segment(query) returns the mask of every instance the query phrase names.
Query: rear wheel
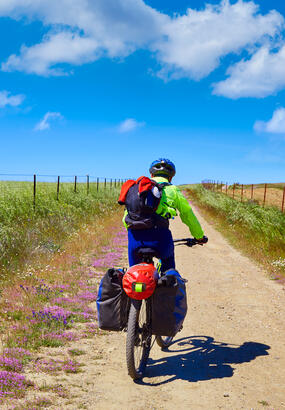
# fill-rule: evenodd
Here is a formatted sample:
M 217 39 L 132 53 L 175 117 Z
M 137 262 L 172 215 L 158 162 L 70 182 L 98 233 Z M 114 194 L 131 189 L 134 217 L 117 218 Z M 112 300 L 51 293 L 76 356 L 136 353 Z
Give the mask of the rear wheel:
M 127 331 L 126 353 L 126 357 L 128 373 L 134 380 L 142 378 L 143 374 L 149 355 L 151 344 L 151 335 L 149 305 L 147 300 L 138 301 L 136 300 L 132 300 L 129 315 Z
M 169 336 L 156 336 L 156 341 L 157 343 L 162 349 L 167 348 L 170 346 L 173 340 L 173 337 Z

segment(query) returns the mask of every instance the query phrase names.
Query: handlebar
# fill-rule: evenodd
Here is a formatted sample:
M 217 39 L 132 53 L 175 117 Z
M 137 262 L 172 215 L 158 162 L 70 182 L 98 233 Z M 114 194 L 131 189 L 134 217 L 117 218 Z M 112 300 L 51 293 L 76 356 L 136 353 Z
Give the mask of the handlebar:
M 202 245 L 208 242 L 208 239 L 205 235 L 203 238 L 203 241 L 200 241 L 194 238 L 190 238 L 178 239 L 173 240 L 174 244 L 176 244 L 176 246 L 183 245 L 187 245 L 185 246 L 191 247 L 198 244 L 201 245 Z

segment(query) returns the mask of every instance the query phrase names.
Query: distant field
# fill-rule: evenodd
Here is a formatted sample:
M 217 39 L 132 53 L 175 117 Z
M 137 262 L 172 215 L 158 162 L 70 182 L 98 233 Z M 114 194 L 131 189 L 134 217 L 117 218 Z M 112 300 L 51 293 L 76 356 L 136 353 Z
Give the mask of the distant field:
M 275 206 L 281 209 L 283 194 L 284 184 L 268 184 L 267 187 L 266 198 L 265 205 Z M 258 202 L 259 204 L 263 204 L 264 198 L 264 184 L 253 185 L 253 197 L 252 194 L 252 189 L 251 185 L 244 186 L 243 191 L 243 200 L 250 200 L 252 199 Z M 242 195 L 242 190 L 241 186 L 235 186 L 235 199 L 241 199 Z M 233 197 L 233 191 L 232 186 L 228 189 L 228 195 Z M 225 194 L 225 186 L 223 186 L 223 191 Z
M 283 198 L 285 199 L 284 190 L 285 183 L 280 183 L 256 184 L 240 185 L 242 184 L 227 185 L 223 183 L 218 184 L 205 181 L 202 183 L 205 188 L 218 192 L 221 192 L 236 200 L 245 202 L 249 201 L 253 201 L 261 205 L 272 206 L 276 207 L 280 210 L 282 210 Z M 265 193 L 265 184 L 266 186 L 266 196 Z
M 29 194 L 33 196 L 34 185 L 33 181 L 0 181 L 0 196 L 7 195 L 11 195 L 12 193 L 23 192 Z M 55 199 L 57 195 L 57 182 L 45 182 L 37 181 L 36 186 L 36 192 L 40 194 L 49 195 L 54 195 Z M 59 189 L 59 194 L 62 192 L 74 192 L 74 181 L 70 182 L 60 182 Z M 76 185 L 76 189 L 78 192 L 87 193 L 87 186 L 86 182 L 82 182 L 78 181 Z M 97 191 L 97 182 L 89 182 L 89 191 L 93 192 L 93 193 Z M 105 185 L 103 181 L 98 184 L 98 190 L 101 191 L 105 189 Z M 115 189 L 114 182 L 112 187 L 109 182 L 106 185 L 106 190 Z

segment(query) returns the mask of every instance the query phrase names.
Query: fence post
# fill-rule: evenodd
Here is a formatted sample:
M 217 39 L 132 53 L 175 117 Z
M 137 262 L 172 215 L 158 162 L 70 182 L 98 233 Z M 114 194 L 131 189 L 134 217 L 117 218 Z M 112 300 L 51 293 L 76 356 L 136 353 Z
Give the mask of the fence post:
M 253 183 L 251 186 L 251 201 L 253 198 Z
M 241 198 L 241 202 L 243 202 L 243 197 L 244 189 L 244 185 L 242 184 Z
M 264 195 L 263 206 L 265 206 L 266 199 L 267 187 L 267 182 L 264 187 Z
M 228 195 L 228 184 L 226 182 L 226 195 Z
M 221 181 L 221 184 L 220 189 L 222 193 L 222 191 L 223 181 L 222 183 Z
M 89 193 L 89 175 L 87 175 L 87 196 Z
M 110 184 L 110 189 L 112 189 L 112 179 L 111 177 Z
M 34 178 L 33 191 L 33 205 L 35 211 L 36 201 L 36 174 L 34 174 Z
M 284 208 L 285 198 L 285 187 L 284 185 L 283 194 L 282 205 L 281 210 L 282 208 L 282 214 L 284 212 Z
M 105 177 L 104 184 L 104 189 L 106 189 L 106 179 Z
M 76 194 L 77 190 L 77 176 L 75 176 L 74 179 L 74 191 Z
M 99 178 L 97 176 L 97 193 L 99 190 Z
M 235 196 L 235 182 L 233 185 L 233 196 L 232 196 L 234 200 Z
M 60 181 L 60 176 L 58 176 L 57 183 L 57 202 L 59 199 L 59 195 Z

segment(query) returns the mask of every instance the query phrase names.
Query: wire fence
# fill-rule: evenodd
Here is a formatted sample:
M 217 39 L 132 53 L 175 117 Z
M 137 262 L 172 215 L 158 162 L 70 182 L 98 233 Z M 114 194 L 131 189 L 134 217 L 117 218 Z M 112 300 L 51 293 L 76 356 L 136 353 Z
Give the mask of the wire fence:
M 51 195 L 55 200 L 60 201 L 61 194 L 68 192 L 76 194 L 83 194 L 90 195 L 103 194 L 119 188 L 127 179 L 101 177 L 86 175 L 51 175 L 29 174 L 0 174 L 0 198 L 6 197 L 8 196 L 12 198 L 15 194 L 32 196 L 31 198 L 34 208 L 36 207 L 38 195 Z
M 285 210 L 285 183 L 273 184 L 274 183 L 254 184 L 243 184 L 237 183 L 229 184 L 221 181 L 207 180 L 203 180 L 202 184 L 204 188 L 219 192 L 231 197 L 236 200 L 240 200 L 241 202 L 248 201 L 257 203 L 263 206 L 274 206 L 280 209 L 283 214 Z

